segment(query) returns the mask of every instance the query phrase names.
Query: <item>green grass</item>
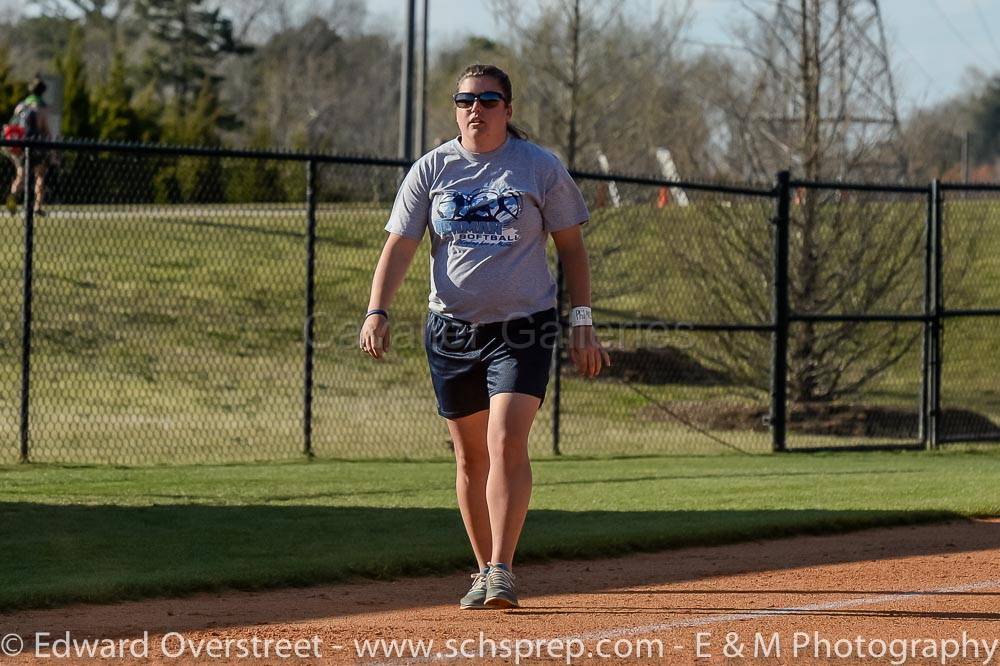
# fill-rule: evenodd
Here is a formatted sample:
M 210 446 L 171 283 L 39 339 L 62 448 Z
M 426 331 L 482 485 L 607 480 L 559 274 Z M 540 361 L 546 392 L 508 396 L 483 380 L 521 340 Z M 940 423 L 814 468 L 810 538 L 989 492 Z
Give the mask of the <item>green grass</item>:
M 104 601 L 229 588 L 251 589 L 341 580 L 353 576 L 383 578 L 406 574 L 453 571 L 473 563 L 456 505 L 453 462 L 316 461 L 254 465 L 176 466 L 153 468 L 74 467 L 41 465 L 0 467 L 0 610 L 61 604 L 73 601 Z M 1000 452 L 822 454 L 792 454 L 777 456 L 732 456 L 536 459 L 532 506 L 518 551 L 518 561 L 584 557 L 883 525 L 912 523 L 950 517 L 1000 515 L 1000 496 L 995 481 L 1000 473 Z
M 136 464 L 292 459 L 300 455 L 304 262 L 304 212 L 301 206 L 252 206 L 54 207 L 55 215 L 39 221 L 36 233 L 31 449 L 34 461 Z M 355 337 L 382 242 L 387 206 L 322 206 L 318 214 L 314 450 L 321 457 L 450 458 L 445 428 L 436 411 L 422 346 L 420 321 L 426 309 L 428 245 L 425 241 L 393 306 L 394 351 L 385 363 L 373 363 L 356 349 Z M 680 254 L 712 253 L 712 229 L 720 223 L 692 209 L 636 207 L 596 211 L 588 232 L 596 309 L 603 320 L 641 317 L 683 321 L 724 309 L 692 286 Z M 562 451 L 585 455 L 604 453 L 714 453 L 736 448 L 764 453 L 770 448 L 767 435 L 747 431 L 700 433 L 671 418 L 649 418 L 650 413 L 680 402 L 767 404 L 767 392 L 738 386 L 657 385 L 632 388 L 616 381 L 585 382 L 568 373 L 563 384 Z M 17 460 L 20 373 L 21 228 L 18 217 L 0 229 L 0 463 Z M 1000 366 L 996 337 L 987 320 L 950 323 L 945 337 L 944 406 L 973 408 L 1000 424 L 1000 397 L 994 389 Z M 981 227 L 966 290 L 949 297 L 951 305 L 1000 305 L 1000 230 L 983 223 L 1000 216 L 997 202 L 963 201 L 948 204 L 949 225 L 957 234 Z M 916 408 L 920 379 L 920 345 L 866 390 L 857 401 Z M 744 220 L 763 246 L 768 244 L 770 203 L 738 201 L 723 217 Z M 674 331 L 647 335 L 641 344 L 680 346 L 698 357 L 719 344 L 715 337 Z M 542 456 L 551 449 L 550 401 L 532 430 L 531 451 Z M 607 334 L 610 343 L 640 344 L 636 334 Z M 918 205 L 901 212 L 920 224 Z M 814 436 L 796 436 L 792 444 L 818 442 Z M 766 359 L 753 372 L 766 380 Z

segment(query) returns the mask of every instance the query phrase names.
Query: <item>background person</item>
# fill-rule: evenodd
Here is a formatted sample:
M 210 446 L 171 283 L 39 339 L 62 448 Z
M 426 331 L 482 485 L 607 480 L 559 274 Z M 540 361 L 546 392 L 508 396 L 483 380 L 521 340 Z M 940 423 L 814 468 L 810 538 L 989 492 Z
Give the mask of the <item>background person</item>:
M 564 268 L 573 309 L 569 353 L 582 376 L 594 377 L 611 361 L 595 335 L 590 312 L 590 271 L 580 227 L 590 217 L 581 193 L 561 162 L 550 152 L 530 142 L 511 122 L 512 83 L 503 71 L 491 65 L 471 65 L 460 75 L 454 100 L 460 136 L 425 154 L 412 166 L 399 190 L 386 229 L 389 234 L 375 270 L 368 311 L 359 336 L 360 348 L 378 360 L 390 349 L 389 309 L 426 229 L 430 228 L 431 253 L 429 311 L 425 331 L 425 346 L 440 414 L 447 420 L 457 462 L 456 487 L 460 511 L 479 567 L 470 590 L 460 601 L 461 608 L 512 607 L 518 606 L 512 562 L 529 504 L 532 480 L 528 449 L 529 430 L 545 395 L 552 353 L 558 337 L 556 286 L 547 264 L 546 245 L 551 234 Z
M 22 138 L 47 140 L 51 138 L 47 105 L 43 98 L 47 88 L 45 82 L 37 75 L 29 87 L 29 95 L 18 104 L 7 127 L 19 128 Z M 49 164 L 49 152 L 35 148 L 31 150 L 31 155 L 35 180 L 34 187 L 35 192 L 34 209 L 37 215 L 45 215 L 43 201 L 45 186 L 45 178 Z M 6 209 L 14 215 L 23 190 L 25 173 L 24 166 L 25 158 L 23 149 L 15 150 L 8 150 L 6 152 L 15 165 L 15 176 L 6 200 Z

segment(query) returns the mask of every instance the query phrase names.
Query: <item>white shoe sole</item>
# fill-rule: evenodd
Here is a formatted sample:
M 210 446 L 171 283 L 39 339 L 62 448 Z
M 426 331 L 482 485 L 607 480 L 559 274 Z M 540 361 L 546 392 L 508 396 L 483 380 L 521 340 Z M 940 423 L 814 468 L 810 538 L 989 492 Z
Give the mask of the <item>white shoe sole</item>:
M 484 606 L 488 608 L 499 609 L 515 608 L 519 607 L 519 604 L 500 597 L 489 598 L 484 602 Z

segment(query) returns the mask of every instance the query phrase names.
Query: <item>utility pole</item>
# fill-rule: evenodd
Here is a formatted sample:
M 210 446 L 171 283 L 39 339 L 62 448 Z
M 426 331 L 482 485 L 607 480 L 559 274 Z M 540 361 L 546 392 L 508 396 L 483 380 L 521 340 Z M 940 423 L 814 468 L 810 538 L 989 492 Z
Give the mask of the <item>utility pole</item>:
M 399 153 L 400 158 L 413 161 L 413 116 L 414 74 L 413 70 L 415 29 L 415 0 L 404 0 L 406 7 L 406 31 L 402 50 L 400 109 Z
M 581 22 L 579 0 L 574 0 L 573 17 L 570 31 L 572 36 L 571 51 L 571 67 L 570 102 L 567 144 L 567 159 L 569 169 L 574 169 L 576 165 L 577 121 L 577 113 L 579 78 L 579 60 L 580 54 L 579 37 Z
M 966 131 L 963 138 L 962 151 L 963 177 L 963 183 L 969 183 L 970 179 L 970 154 L 971 132 Z
M 427 131 L 426 94 L 428 75 L 428 38 L 429 10 L 430 0 L 422 0 L 422 19 L 420 65 L 418 79 L 418 103 L 416 115 L 416 142 L 414 156 L 421 156 L 427 149 L 426 131 Z

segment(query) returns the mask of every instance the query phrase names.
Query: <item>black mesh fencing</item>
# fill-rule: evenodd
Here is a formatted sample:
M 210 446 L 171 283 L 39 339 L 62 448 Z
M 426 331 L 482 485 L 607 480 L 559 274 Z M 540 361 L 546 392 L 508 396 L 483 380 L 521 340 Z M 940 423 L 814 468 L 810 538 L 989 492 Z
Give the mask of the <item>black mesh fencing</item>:
M 913 445 L 920 442 L 924 377 L 922 358 L 926 280 L 929 256 L 928 233 L 929 191 L 924 188 L 901 188 L 870 186 L 861 190 L 803 184 L 792 191 L 790 205 L 789 300 L 793 320 L 788 337 L 788 448 Z
M 32 461 L 139 463 L 246 460 L 293 456 L 300 450 L 302 386 L 302 294 L 304 286 L 304 204 L 269 199 L 270 192 L 254 190 L 254 181 L 262 176 L 304 190 L 303 165 L 218 157 L 135 155 L 92 151 L 67 154 L 46 216 L 35 218 L 30 420 Z
M 563 452 L 594 454 L 617 449 L 615 442 L 629 442 L 630 453 L 770 451 L 769 413 L 770 335 L 772 276 L 772 232 L 773 200 L 768 190 L 753 194 L 695 189 L 681 184 L 674 186 L 582 177 L 577 180 L 588 201 L 592 218 L 583 228 L 592 272 L 592 302 L 601 340 L 608 347 L 612 363 L 595 381 L 581 378 L 567 360 L 563 365 L 560 400 L 560 443 Z
M 940 442 L 1000 441 L 1000 353 L 1000 197 L 1000 187 L 956 185 L 943 186 L 941 194 L 942 254 L 940 307 L 943 315 L 941 335 L 941 383 L 938 430 Z
M 393 167 L 368 167 L 325 164 L 319 166 L 319 200 L 356 193 L 343 202 L 317 205 L 316 288 L 316 360 L 313 437 L 315 455 L 331 457 L 435 457 L 449 455 L 449 434 L 444 422 L 437 414 L 425 357 L 422 334 L 427 310 L 429 243 L 422 242 L 405 280 L 391 306 L 391 352 L 378 362 L 359 350 L 358 331 L 368 304 L 372 279 L 386 235 L 384 229 L 403 171 Z
M 450 458 L 448 427 L 437 414 L 422 341 L 427 311 L 429 243 L 423 242 L 392 308 L 392 352 L 380 363 L 358 350 L 357 337 L 395 193 L 407 165 L 403 161 L 278 153 L 63 143 L 43 145 L 50 161 L 41 212 L 29 215 L 20 196 L 0 231 L 0 284 L 4 322 L 0 341 L 0 461 L 143 464 L 280 459 L 309 455 L 344 458 Z M 1000 399 L 993 387 L 1000 276 L 1000 188 L 852 186 L 779 180 L 775 187 L 742 187 L 575 173 L 592 213 L 583 230 L 590 259 L 595 322 L 614 364 L 593 381 L 579 377 L 562 346 L 529 443 L 531 455 L 761 452 L 818 448 L 918 447 L 952 441 L 1000 440 Z M 1 161 L 0 177 L 7 188 L 15 176 L 12 160 Z M 550 268 L 558 276 L 556 253 L 550 243 Z
M 20 455 L 20 395 L 22 359 L 21 312 L 23 297 L 23 271 L 24 229 L 23 218 L 0 211 L 0 299 L 0 317 L 2 321 L 0 325 L 0 463 L 16 462 Z M 0 182 L 8 184 L 14 180 L 14 166 L 8 159 L 0 159 Z

